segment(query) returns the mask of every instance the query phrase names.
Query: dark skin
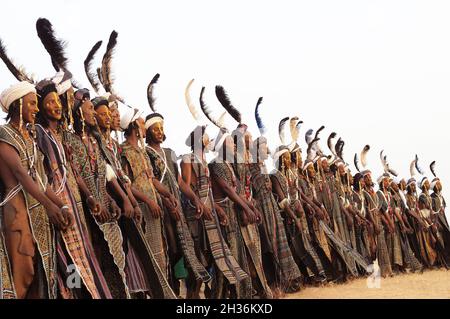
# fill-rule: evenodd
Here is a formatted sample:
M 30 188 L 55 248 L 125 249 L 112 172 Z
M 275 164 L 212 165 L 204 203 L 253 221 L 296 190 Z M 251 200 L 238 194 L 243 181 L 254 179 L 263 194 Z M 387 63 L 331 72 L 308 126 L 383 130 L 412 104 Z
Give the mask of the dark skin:
M 428 228 L 427 227 L 421 216 L 417 209 L 418 208 L 414 209 L 410 207 L 411 208 L 407 210 L 408 214 L 412 216 L 418 223 L 420 227 L 422 230 L 426 230 Z M 407 192 L 409 195 L 416 196 L 416 186 L 414 182 L 407 187 Z
M 325 219 L 329 224 L 330 222 L 330 218 L 328 213 L 321 203 L 315 198 L 309 199 L 304 192 L 300 189 L 299 188 L 300 197 L 301 195 L 301 200 L 305 202 L 306 204 L 310 206 L 317 216 L 317 218 L 321 220 Z M 314 183 L 315 180 L 317 175 L 313 165 L 309 165 L 306 169 L 306 173 L 311 183 Z M 306 178 L 303 174 L 301 177 Z
M 228 197 L 232 201 L 242 209 L 238 211 L 242 214 L 241 215 L 242 221 L 244 225 L 253 224 L 257 222 L 256 216 L 250 208 L 247 203 L 242 197 L 237 194 L 236 189 L 230 185 L 224 180 L 218 177 L 211 171 L 211 177 L 212 189 L 214 198 L 219 199 Z M 229 135 L 225 140 L 224 145 L 221 147 L 226 149 L 225 153 L 226 153 L 228 158 L 234 158 L 234 143 L 232 138 Z M 223 149 L 218 152 L 223 154 Z
M 110 213 L 96 201 L 94 197 L 90 193 L 86 185 L 80 176 L 77 177 L 77 182 L 79 182 L 80 189 L 84 194 L 89 196 L 87 202 L 90 207 L 92 213 L 96 220 L 102 223 L 109 221 L 112 217 Z M 85 99 L 80 107 L 80 111 L 82 112 L 86 127 L 86 133 L 89 137 L 93 129 L 97 126 L 97 122 L 95 117 L 96 113 L 94 107 L 92 103 L 89 99 Z M 89 139 L 83 139 L 83 143 L 90 143 Z
M 125 185 L 125 192 L 121 187 L 117 179 L 113 179 L 108 185 L 108 190 L 110 193 L 112 195 L 120 201 L 123 213 L 126 218 L 135 218 L 140 221 L 142 213 L 135 198 L 134 197 L 130 188 L 129 185 Z M 102 134 L 106 137 L 109 133 L 111 126 L 111 116 L 109 108 L 105 105 L 100 105 L 95 111 L 95 117 L 99 128 Z M 113 214 L 119 218 L 121 214 L 119 213 L 114 204 L 110 206 L 113 210 Z
M 149 209 L 153 219 L 158 219 L 162 217 L 162 211 L 157 202 L 153 200 L 142 192 L 134 188 L 131 188 L 134 196 L 136 199 L 146 204 Z M 138 135 L 138 131 L 141 125 L 143 125 L 143 120 L 144 119 L 140 118 L 136 121 L 139 128 L 133 128 L 129 136 L 126 137 L 126 141 L 131 145 L 138 149 L 138 143 L 139 140 Z M 131 170 L 128 164 L 123 166 L 126 173 L 129 174 Z M 150 183 L 153 183 L 153 180 L 149 180 Z
M 372 179 L 370 174 L 368 174 L 364 176 L 362 185 L 367 192 L 374 197 L 375 193 L 373 189 L 373 184 Z M 376 211 L 376 209 L 372 210 L 367 210 L 367 215 L 374 228 L 375 233 L 378 235 L 379 234 L 381 230 L 377 224 L 375 219 L 373 215 Z
M 407 220 L 406 216 L 402 215 L 400 215 L 400 208 L 394 208 L 394 213 L 398 221 L 399 221 L 402 232 L 412 233 L 413 231 Z M 399 185 L 398 186 L 393 180 L 390 186 L 392 195 L 395 196 L 400 190 Z
M 73 224 L 73 217 L 67 209 L 60 210 L 63 205 L 51 189 L 48 186 L 45 193 L 40 190 L 38 186 L 21 164 L 20 156 L 13 147 L 6 143 L 0 142 L 0 155 L 3 165 L 0 165 L 0 177 L 5 187 L 9 189 L 14 188 L 19 182 L 23 188 L 27 192 L 43 205 L 51 223 L 61 230 L 65 230 Z M 24 123 L 34 124 L 35 119 L 38 111 L 37 102 L 37 97 L 35 93 L 29 93 L 22 98 L 22 118 Z M 11 125 L 19 130 L 20 114 L 13 114 L 10 121 Z M 21 134 L 26 138 L 31 138 L 28 134 L 27 130 L 22 128 Z
M 89 208 L 93 215 L 97 216 L 101 213 L 101 208 L 100 204 L 92 195 L 84 181 L 78 173 L 76 169 L 73 166 L 72 169 L 76 181 L 82 195 L 87 198 L 86 202 Z M 53 114 L 56 113 L 49 110 L 51 112 L 45 112 L 50 115 L 47 116 L 48 124 L 50 128 L 54 131 L 56 131 L 58 124 L 58 122 L 61 118 L 61 116 L 54 117 Z M 68 102 L 73 108 L 73 88 L 71 87 L 66 94 L 67 94 Z M 49 98 L 49 94 L 44 100 L 44 108 L 47 109 L 51 105 L 55 105 L 55 102 L 51 101 L 51 103 L 47 105 L 47 98 L 53 100 L 57 99 L 53 96 Z M 72 164 L 69 159 L 70 166 Z M 58 99 L 60 101 L 59 96 Z
M 187 185 L 195 186 L 197 183 L 197 176 L 191 172 L 193 171 L 192 165 L 193 163 L 182 161 L 181 164 L 181 174 L 184 181 Z M 203 161 L 205 161 L 205 154 L 204 149 L 206 149 L 209 143 L 209 136 L 205 133 L 203 137 L 202 143 L 202 147 L 198 147 L 194 148 L 194 153 L 197 157 Z M 215 207 L 219 205 L 214 204 L 214 208 L 218 215 L 221 225 L 227 225 L 227 218 L 225 214 L 222 209 L 217 210 Z M 208 207 L 204 206 L 204 212 L 203 217 L 208 220 L 213 220 L 212 210 Z M 198 219 L 202 217 L 198 214 L 196 217 Z
M 151 132 L 151 139 L 149 145 L 151 147 L 159 153 L 163 152 L 161 145 L 164 139 L 164 128 L 162 122 L 157 122 L 147 129 Z M 189 185 L 185 183 L 179 174 L 176 178 L 180 190 L 195 206 L 197 211 L 197 215 L 203 216 L 204 207 Z M 162 198 L 164 204 L 168 209 L 171 213 L 171 217 L 178 221 L 182 213 L 181 208 L 178 204 L 174 205 L 173 202 L 174 198 L 173 195 L 169 197 Z M 155 182 L 155 186 L 159 192 L 162 185 L 158 182 L 158 186 Z
M 390 212 L 383 212 L 382 216 L 382 220 L 388 228 L 389 233 L 391 233 L 395 232 L 395 227 L 394 222 L 389 213 Z M 383 191 L 386 195 L 388 192 L 383 190 L 389 190 L 389 186 L 391 182 L 390 179 L 386 178 L 382 179 Z M 393 209 L 391 206 L 391 210 Z M 384 219 L 383 217 L 384 215 Z

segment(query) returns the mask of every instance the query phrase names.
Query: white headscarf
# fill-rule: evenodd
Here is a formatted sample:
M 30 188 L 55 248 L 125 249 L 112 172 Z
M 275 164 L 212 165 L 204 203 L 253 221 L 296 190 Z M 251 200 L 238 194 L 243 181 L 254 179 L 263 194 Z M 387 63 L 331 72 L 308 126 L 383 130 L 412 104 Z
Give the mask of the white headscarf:
M 0 98 L 0 105 L 2 109 L 5 113 L 8 113 L 10 107 L 13 102 L 21 98 L 30 93 L 36 93 L 35 85 L 32 84 L 26 81 L 22 81 L 15 84 L 6 89 L 1 93 Z

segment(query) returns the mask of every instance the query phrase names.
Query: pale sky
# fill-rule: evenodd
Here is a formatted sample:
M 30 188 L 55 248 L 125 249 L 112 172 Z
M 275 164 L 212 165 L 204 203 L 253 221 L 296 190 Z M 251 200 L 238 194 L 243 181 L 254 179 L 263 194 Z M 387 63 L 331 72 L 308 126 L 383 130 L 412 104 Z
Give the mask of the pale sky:
M 113 66 L 116 81 L 115 88 L 130 104 L 147 112 L 146 87 L 155 73 L 162 74 L 156 90 L 158 110 L 166 117 L 166 144 L 180 154 L 189 150 L 183 145 L 185 138 L 195 125 L 184 100 L 184 90 L 189 80 L 195 78 L 192 96 L 197 105 L 201 87 L 206 86 L 206 100 L 218 115 L 223 111 L 214 94 L 214 86 L 220 84 L 227 90 L 233 103 L 240 109 L 254 136 L 258 136 L 253 113 L 258 96 L 265 97 L 260 114 L 269 130 L 268 135 L 273 148 L 278 143 L 277 130 L 279 120 L 286 116 L 298 116 L 305 122 L 301 132 L 301 142 L 304 149 L 304 134 L 308 128 L 316 129 L 323 124 L 326 128 L 322 135 L 322 148 L 326 149 L 326 139 L 333 130 L 346 141 L 344 153 L 353 170 L 353 155 L 367 144 L 372 146 L 368 162 L 376 178 L 382 171 L 379 153 L 384 148 L 392 167 L 409 179 L 409 164 L 417 153 L 430 179 L 429 164 L 435 159 L 437 173 L 443 182 L 444 194 L 449 194 L 450 169 L 448 165 L 450 138 L 448 127 L 450 96 L 450 1 L 261 1 L 214 1 L 210 0 L 172 1 L 2 1 L 2 17 L 0 21 L 0 35 L 13 59 L 39 78 L 51 76 L 54 72 L 49 57 L 36 34 L 35 25 L 37 18 L 44 17 L 51 21 L 58 36 L 68 42 L 67 53 L 70 60 L 69 67 L 77 81 L 90 88 L 83 69 L 83 60 L 96 41 L 104 40 L 97 56 L 97 64 L 103 55 L 110 32 L 115 29 L 119 34 Z M 16 81 L 3 64 L 0 68 L 0 91 Z M 237 125 L 229 117 L 227 121 L 231 130 Z M 210 135 L 215 135 L 216 131 L 211 124 Z

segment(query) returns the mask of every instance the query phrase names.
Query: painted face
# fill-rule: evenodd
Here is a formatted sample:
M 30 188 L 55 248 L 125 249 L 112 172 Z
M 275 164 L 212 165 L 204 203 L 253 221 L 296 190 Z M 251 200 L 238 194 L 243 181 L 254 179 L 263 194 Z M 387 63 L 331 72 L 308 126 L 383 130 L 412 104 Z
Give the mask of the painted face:
M 96 109 L 96 119 L 98 124 L 101 129 L 110 129 L 111 125 L 111 117 L 109 109 L 106 105 L 102 105 Z
M 149 128 L 152 140 L 157 143 L 160 144 L 164 141 L 164 128 L 162 123 L 161 122 L 157 122 L 150 127 Z
M 49 120 L 56 121 L 60 120 L 62 116 L 62 104 L 60 99 L 56 92 L 49 92 L 51 93 L 47 94 L 43 100 L 43 111 L 45 115 Z
M 390 184 L 390 180 L 388 178 L 384 178 L 382 182 L 384 189 L 387 189 L 388 188 Z
M 435 185 L 435 189 L 437 192 L 441 192 L 442 190 L 442 185 L 440 181 L 438 180 Z
M 111 130 L 120 130 L 120 113 L 117 107 L 111 107 L 110 110 L 111 122 L 110 126 Z
M 90 100 L 86 100 L 82 103 L 81 108 L 81 110 L 83 114 L 84 119 L 86 124 L 91 127 L 96 126 L 97 123 L 95 115 L 96 115 L 96 112 L 92 103 Z
M 399 187 L 398 184 L 393 181 L 391 183 L 391 187 L 395 192 L 399 191 Z
M 314 168 L 314 165 L 309 165 L 307 169 L 308 176 L 312 178 L 314 178 L 316 176 L 316 172 Z
M 364 177 L 364 184 L 365 186 L 369 186 L 373 185 L 371 174 L 366 174 Z
M 401 180 L 399 187 L 402 191 L 406 190 L 406 185 L 407 185 L 405 180 Z
M 38 108 L 37 95 L 34 93 L 29 93 L 22 98 L 22 118 L 25 124 L 26 123 L 34 124 L 36 116 L 39 110 Z
M 289 152 L 285 152 L 282 156 L 282 159 L 281 159 L 285 166 L 286 167 L 290 167 L 291 163 L 291 157 Z
M 321 165 L 322 168 L 324 172 L 328 173 L 330 170 L 327 159 L 325 158 L 320 161 Z

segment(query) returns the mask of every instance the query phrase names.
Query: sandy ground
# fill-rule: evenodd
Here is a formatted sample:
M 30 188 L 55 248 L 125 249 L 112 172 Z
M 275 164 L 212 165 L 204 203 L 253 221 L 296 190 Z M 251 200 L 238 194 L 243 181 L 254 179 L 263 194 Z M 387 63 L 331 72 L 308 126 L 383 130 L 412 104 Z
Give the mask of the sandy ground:
M 368 288 L 367 279 L 357 279 L 345 284 L 334 285 L 330 285 L 323 287 L 308 287 L 297 293 L 285 295 L 285 298 L 290 299 L 413 299 L 450 299 L 450 271 L 442 270 L 434 270 L 426 271 L 422 274 L 403 274 L 388 278 L 381 278 L 380 284 L 380 288 Z

